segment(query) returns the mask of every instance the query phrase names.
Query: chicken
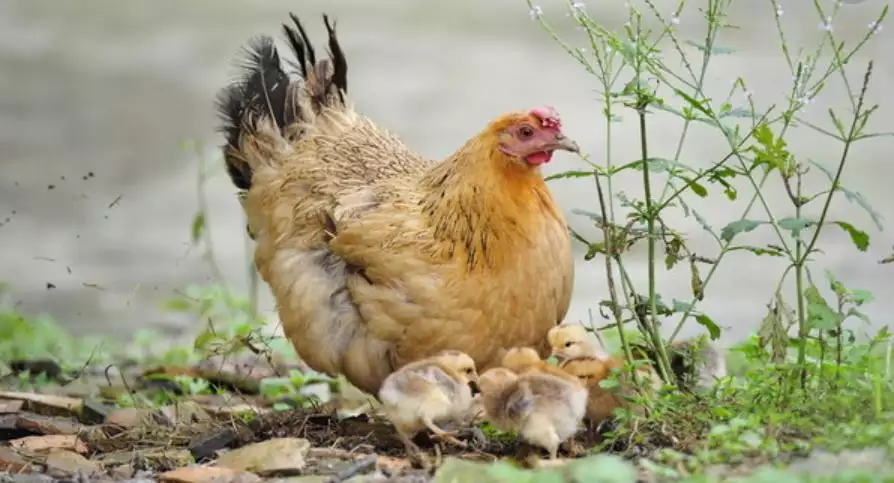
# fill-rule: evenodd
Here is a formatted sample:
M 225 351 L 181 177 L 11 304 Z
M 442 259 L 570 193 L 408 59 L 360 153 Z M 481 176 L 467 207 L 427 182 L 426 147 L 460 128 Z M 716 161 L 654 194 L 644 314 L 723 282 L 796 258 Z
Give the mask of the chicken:
M 284 333 L 310 368 L 332 376 L 340 374 L 365 393 L 377 394 L 384 379 L 397 368 L 452 348 L 467 353 L 480 369 L 499 365 L 501 352 L 510 346 L 533 345 L 545 354 L 546 331 L 562 321 L 570 303 L 573 273 L 571 242 L 566 222 L 545 183 L 540 169 L 559 150 L 578 152 L 578 145 L 562 133 L 559 114 L 551 107 L 538 107 L 497 117 L 443 161 L 429 162 L 355 109 L 347 93 L 347 62 L 329 18 L 323 18 L 328 34 L 329 58 L 318 60 L 298 17 L 291 15 L 295 27 L 284 25 L 286 37 L 297 60 L 297 74 L 287 73 L 270 36 L 251 42 L 241 79 L 221 92 L 217 105 L 223 119 L 225 161 L 247 217 L 249 234 L 256 240 L 254 263 L 260 275 L 273 291 Z
M 519 375 L 506 368 L 499 367 L 487 370 L 480 375 L 478 384 L 481 392 L 481 398 L 487 419 L 495 428 L 505 431 L 517 433 L 526 442 L 546 449 L 553 460 L 557 457 L 559 446 L 577 432 L 585 415 L 588 395 L 587 391 L 580 383 L 540 371 L 528 371 Z
M 619 407 L 628 407 L 636 414 L 643 415 L 643 408 L 638 405 L 630 408 L 628 398 L 636 395 L 635 389 L 628 375 L 622 373 L 617 388 L 603 388 L 599 383 L 609 377 L 612 369 L 622 369 L 624 360 L 615 356 L 604 359 L 582 356 L 568 359 L 562 362 L 558 368 L 577 378 L 587 388 L 588 396 L 586 411 L 586 420 L 593 424 L 597 424 L 612 416 L 615 409 Z M 662 387 L 663 382 L 651 366 L 638 366 L 637 370 L 640 376 L 640 381 L 649 396 Z
M 521 374 L 530 371 L 539 371 L 551 374 L 561 378 L 577 381 L 576 377 L 570 375 L 565 371 L 542 360 L 536 350 L 530 347 L 519 347 L 508 350 L 502 359 L 501 365 L 517 374 Z
M 725 352 L 703 336 L 676 341 L 670 344 L 668 352 L 670 367 L 682 388 L 686 390 L 703 389 L 712 387 L 716 379 L 726 377 L 727 371 Z M 635 347 L 639 349 L 657 365 L 657 356 L 650 348 L 638 343 Z
M 473 400 L 472 385 L 477 383 L 478 377 L 474 362 L 468 355 L 461 352 L 448 350 L 430 358 L 413 362 L 390 374 L 383 383 L 378 395 L 385 417 L 391 421 L 408 452 L 414 456 L 419 454 L 419 449 L 410 439 L 422 429 L 429 429 L 435 437 L 449 443 L 464 447 L 465 443 L 455 438 L 452 433 L 443 430 L 436 424 L 442 422 L 464 422 L 469 418 Z
M 552 355 L 561 361 L 576 357 L 590 357 L 602 360 L 606 360 L 609 356 L 604 344 L 597 332 L 595 344 L 588 336 L 588 332 L 583 326 L 576 324 L 563 324 L 550 329 L 547 334 L 547 339 Z

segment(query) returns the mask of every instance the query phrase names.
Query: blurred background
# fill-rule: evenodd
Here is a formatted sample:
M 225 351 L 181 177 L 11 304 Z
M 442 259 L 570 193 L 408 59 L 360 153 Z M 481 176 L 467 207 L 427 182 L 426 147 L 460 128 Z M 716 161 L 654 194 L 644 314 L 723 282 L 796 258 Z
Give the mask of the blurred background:
M 184 148 L 189 140 L 209 162 L 220 162 L 213 97 L 234 76 L 233 62 L 245 41 L 256 34 L 280 35 L 280 24 L 291 10 L 302 17 L 314 37 L 324 40 L 320 13 L 335 15 L 349 63 L 351 92 L 359 109 L 430 159 L 444 158 L 498 114 L 543 103 L 553 104 L 562 113 L 566 132 L 599 162 L 605 157 L 605 127 L 595 81 L 533 22 L 524 0 L 457 0 L 445 2 L 411 0 L 191 1 L 153 0 L 111 1 L 3 0 L 0 4 L 0 242 L 0 279 L 11 286 L 11 300 L 26 314 L 48 314 L 75 334 L 112 334 L 123 339 L 140 329 L 153 328 L 172 338 L 189 337 L 199 330 L 194 321 L 166 313 L 159 304 L 187 285 L 213 282 L 200 248 L 190 247 L 190 224 L 197 207 L 197 151 Z M 770 2 L 739 2 L 728 20 L 741 28 L 721 34 L 719 44 L 737 49 L 734 54 L 716 56 L 706 79 L 708 93 L 723 97 L 738 76 L 744 77 L 760 108 L 782 101 L 793 81 L 781 55 Z M 877 298 L 866 310 L 876 324 L 888 324 L 894 303 L 894 266 L 876 263 L 891 252 L 894 235 L 879 231 L 864 210 L 840 196 L 833 202 L 832 217 L 850 221 L 873 237 L 869 253 L 859 254 L 845 234 L 833 227 L 822 237 L 815 276 L 824 291 L 821 269 L 829 268 L 848 286 L 870 289 Z M 759 323 L 785 264 L 777 260 L 735 253 L 728 257 L 708 287 L 703 309 L 724 327 L 725 342 L 743 337 Z M 246 245 L 243 218 L 231 184 L 222 171 L 207 184 L 208 220 L 218 263 L 230 285 L 247 290 Z M 854 146 L 843 184 L 863 194 L 882 215 L 893 215 L 894 138 L 881 137 Z M 888 42 L 894 40 L 894 29 L 883 29 L 851 63 L 852 83 L 858 85 L 867 60 L 876 59 L 869 101 L 879 103 L 894 74 Z M 606 294 L 602 258 L 585 263 L 580 252 L 571 320 L 583 320 Z M 822 31 L 811 2 L 785 2 L 783 19 L 791 49 L 814 46 Z M 595 191 L 588 180 L 555 181 L 552 188 L 575 227 L 593 234 L 587 219 L 570 213 L 574 207 L 596 211 Z M 848 43 L 859 41 L 884 4 L 879 0 L 846 3 L 832 28 Z M 708 166 L 729 151 L 716 130 L 693 127 L 680 160 L 695 166 Z M 801 127 L 787 138 L 797 156 L 835 168 L 841 145 Z M 801 113 L 810 121 L 828 126 L 827 108 L 834 107 L 847 118 L 847 94 L 839 77 L 833 77 L 824 92 Z M 692 205 L 718 230 L 741 215 L 743 202 L 731 203 L 716 189 L 708 200 L 692 200 Z M 654 157 L 672 158 L 680 135 L 681 120 L 657 115 L 651 125 L 650 144 Z M 628 110 L 614 127 L 614 162 L 622 163 L 637 159 L 638 135 L 634 114 Z M 584 33 L 574 29 L 561 1 L 541 0 L 542 13 L 572 45 L 585 46 Z M 712 258 L 718 248 L 694 220 L 675 212 L 667 219 L 690 239 L 695 252 Z M 590 1 L 588 13 L 610 28 L 620 28 L 627 20 L 623 1 Z M 683 265 L 670 272 L 660 271 L 663 298 L 689 300 L 689 273 Z M 681 39 L 703 42 L 705 25 L 697 9 L 704 2 L 691 2 L 678 27 Z M 778 218 L 793 215 L 779 183 L 770 182 L 764 195 Z M 894 106 L 883 105 L 867 130 L 894 129 Z M 628 266 L 637 281 L 646 280 L 645 250 L 635 251 Z M 546 169 L 550 172 L 581 167 L 577 159 L 562 154 Z M 741 237 L 752 244 L 775 242 L 769 230 L 760 229 Z M 615 188 L 640 197 L 638 178 L 621 178 Z M 273 315 L 273 302 L 263 285 L 262 310 Z M 655 0 L 668 16 L 677 2 Z M 823 187 L 824 177 L 813 172 L 809 186 Z M 704 329 L 692 324 L 683 333 L 700 334 Z M 752 193 L 741 181 L 740 201 Z M 750 217 L 766 219 L 759 207 Z

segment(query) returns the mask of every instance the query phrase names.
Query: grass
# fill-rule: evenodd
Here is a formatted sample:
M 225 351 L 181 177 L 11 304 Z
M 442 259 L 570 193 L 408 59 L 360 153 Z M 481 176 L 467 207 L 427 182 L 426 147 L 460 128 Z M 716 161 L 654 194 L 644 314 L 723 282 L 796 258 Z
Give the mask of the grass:
M 846 232 L 857 254 L 867 252 L 872 238 L 863 224 L 882 229 L 881 216 L 862 195 L 841 184 L 856 144 L 892 135 L 868 130 L 879 106 L 869 104 L 867 94 L 873 86 L 873 61 L 854 71 L 857 53 L 873 40 L 889 9 L 881 6 L 861 39 L 849 46 L 827 27 L 814 45 L 793 45 L 787 40 L 782 5 L 776 0 L 754 3 L 773 12 L 780 56 L 791 77 L 791 85 L 780 87 L 784 102 L 759 106 L 748 87 L 748 78 L 735 78 L 726 97 L 711 97 L 704 91 L 716 56 L 735 55 L 734 47 L 717 44 L 722 32 L 735 27 L 728 15 L 734 0 L 681 1 L 665 16 L 651 0 L 628 0 L 628 23 L 617 32 L 603 27 L 582 2 L 567 1 L 561 14 L 528 1 L 532 17 L 598 84 L 605 125 L 602 153 L 581 156 L 582 168 L 549 176 L 551 180 L 593 183 L 597 204 L 573 212 L 593 222 L 603 236 L 594 240 L 575 232 L 574 239 L 586 247 L 588 262 L 603 263 L 610 296 L 599 304 L 612 319 L 606 327 L 591 327 L 631 359 L 634 343 L 650 347 L 666 387 L 653 399 L 639 401 L 650 409 L 641 417 L 619 410 L 615 422 L 589 450 L 613 455 L 587 457 L 564 469 L 521 470 L 503 462 L 488 466 L 450 462 L 439 477 L 448 482 L 453 473 L 478 481 L 597 481 L 574 478 L 581 474 L 597 475 L 605 482 L 635 481 L 637 469 L 666 479 L 693 482 L 717 481 L 718 468 L 733 481 L 885 481 L 894 479 L 876 469 L 843 467 L 821 478 L 794 475 L 785 467 L 818 451 L 894 450 L 894 389 L 891 336 L 885 326 L 875 328 L 862 309 L 874 301 L 870 291 L 846 286 L 832 272 L 818 273 L 813 263 L 822 255 L 823 235 L 831 229 Z M 270 334 L 257 306 L 258 281 L 247 248 L 246 262 L 252 282 L 250 293 L 244 297 L 231 292 L 215 264 L 203 184 L 218 166 L 204 159 L 201 148 L 189 143 L 199 156 L 198 211 L 190 228 L 194 244 L 202 246 L 219 284 L 190 287 L 164 305 L 169 310 L 192 315 L 203 328 L 192 346 L 153 350 L 157 338 L 145 333 L 127 349 L 116 352 L 113 344 L 73 339 L 47 318 L 30 318 L 10 308 L 0 312 L 0 358 L 4 360 L 54 358 L 70 371 L 86 364 L 136 358 L 141 365 L 177 366 L 215 357 L 251 353 L 269 360 L 297 358 L 287 342 Z M 724 329 L 701 307 L 707 289 L 732 252 L 751 254 L 756 266 L 769 259 L 786 260 L 776 285 L 767 289 L 767 313 L 754 334 L 729 350 L 729 376 L 704 391 L 681 388 L 672 368 L 669 347 L 686 324 L 699 324 L 709 339 L 718 340 Z M 191 396 L 225 391 L 200 378 L 162 375 L 174 383 L 176 389 L 124 393 L 115 401 L 122 406 L 157 406 Z M 295 371 L 284 377 L 271 377 L 260 382 L 262 394 L 291 401 L 278 409 L 311 405 L 301 387 L 327 379 Z M 727 149 L 702 166 L 686 162 L 682 154 L 695 124 L 709 127 Z M 839 142 L 831 162 L 806 159 L 788 139 L 797 128 Z M 633 114 L 639 136 L 638 159 L 619 163 L 613 141 L 620 115 Z M 838 82 L 846 93 L 847 111 L 828 110 L 828 121 L 822 125 L 804 118 L 804 107 L 824 97 L 829 84 Z M 695 219 L 716 245 L 711 253 L 692 253 L 687 238 L 668 221 L 673 211 Z M 651 144 L 657 116 L 678 118 L 680 135 L 672 154 L 664 156 Z M 661 298 L 660 270 L 689 270 L 691 297 L 687 300 Z M 708 220 L 694 208 L 702 200 L 732 205 L 744 197 L 745 208 L 729 220 Z M 628 269 L 632 248 L 644 243 L 648 265 L 646 284 L 638 287 Z M 821 27 L 832 26 L 843 4 L 815 1 L 812 6 Z M 582 46 L 559 36 L 558 22 L 571 22 L 586 34 Z M 861 210 L 862 218 L 833 218 L 831 207 L 844 199 Z M 633 172 L 640 181 L 640 194 L 617 191 L 617 177 Z M 775 240 L 762 246 L 743 243 L 741 234 L 766 229 Z M 702 14 L 700 27 L 678 28 L 678 19 L 694 8 Z M 777 206 L 769 203 L 768 186 L 781 186 L 785 201 Z M 482 430 L 495 441 L 513 439 L 486 426 Z M 30 387 L 47 383 L 24 374 L 18 384 Z M 818 181 L 826 184 L 816 192 L 806 191 Z

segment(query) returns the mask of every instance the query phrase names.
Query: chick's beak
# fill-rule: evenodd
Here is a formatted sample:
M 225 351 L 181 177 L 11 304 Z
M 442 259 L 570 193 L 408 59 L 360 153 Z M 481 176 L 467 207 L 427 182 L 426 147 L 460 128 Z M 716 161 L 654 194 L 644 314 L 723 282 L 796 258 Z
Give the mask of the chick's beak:
M 555 141 L 551 144 L 553 144 L 553 149 L 559 149 L 577 153 L 579 152 L 579 147 L 577 143 L 563 134 L 558 132 L 555 137 Z
M 469 386 L 471 390 L 471 392 L 473 396 L 480 393 L 481 392 L 477 380 L 472 380 L 469 382 Z

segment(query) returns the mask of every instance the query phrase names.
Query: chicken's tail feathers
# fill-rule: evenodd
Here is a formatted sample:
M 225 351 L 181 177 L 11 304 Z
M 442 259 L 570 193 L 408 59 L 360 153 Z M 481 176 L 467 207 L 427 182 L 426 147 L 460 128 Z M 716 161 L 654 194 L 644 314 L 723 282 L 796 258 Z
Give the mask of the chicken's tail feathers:
M 298 62 L 290 62 L 297 70 L 297 77 L 286 72 L 272 37 L 262 36 L 251 40 L 246 47 L 240 63 L 241 73 L 234 82 L 219 93 L 215 103 L 222 122 L 221 130 L 225 136 L 224 157 L 231 180 L 239 190 L 248 190 L 251 186 L 252 175 L 256 164 L 276 162 L 269 149 L 281 150 L 284 141 L 295 141 L 303 135 L 303 126 L 312 124 L 324 107 L 335 108 L 347 108 L 347 63 L 337 38 L 334 23 L 324 14 L 323 19 L 328 35 L 329 58 L 317 61 L 316 54 L 305 30 L 297 16 L 289 14 L 294 26 L 282 24 L 290 48 Z
M 328 36 L 328 47 L 329 59 L 316 60 L 316 52 L 299 18 L 294 13 L 289 14 L 294 26 L 283 24 L 283 29 L 291 49 L 297 60 L 296 66 L 306 86 L 305 93 L 308 97 L 314 113 L 319 113 L 324 106 L 335 107 L 345 105 L 347 90 L 347 61 L 338 41 L 335 22 L 330 20 L 327 15 L 323 14 L 323 20 Z M 300 100 L 294 104 L 297 109 L 301 105 Z M 302 113 L 296 112 L 299 117 Z

